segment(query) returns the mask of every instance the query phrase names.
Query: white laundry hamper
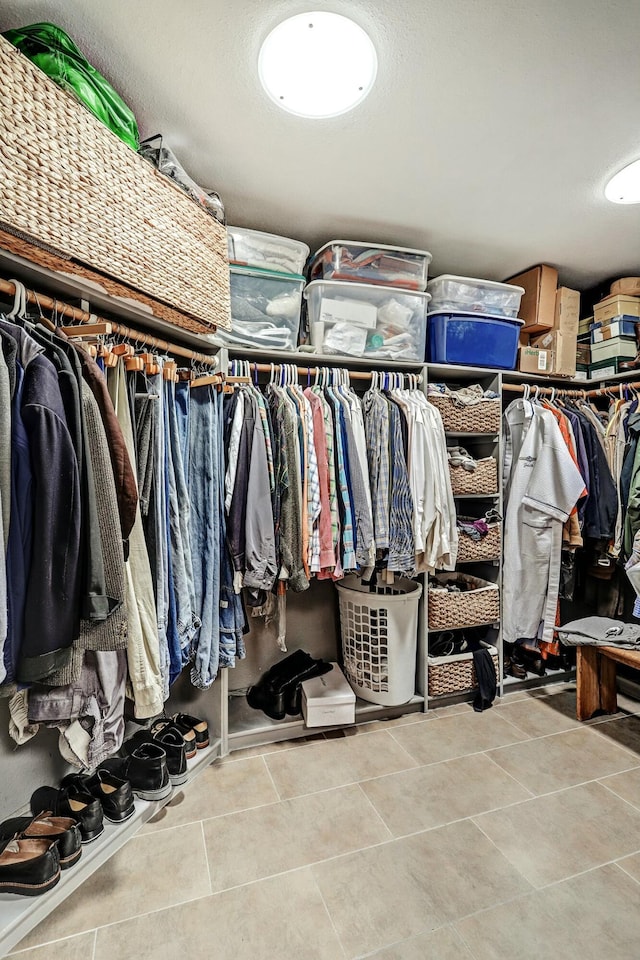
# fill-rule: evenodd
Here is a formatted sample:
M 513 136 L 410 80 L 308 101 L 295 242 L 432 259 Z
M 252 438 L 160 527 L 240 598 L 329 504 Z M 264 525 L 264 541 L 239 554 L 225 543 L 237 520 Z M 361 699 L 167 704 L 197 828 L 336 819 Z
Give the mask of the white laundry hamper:
M 356 576 L 349 576 L 336 583 L 339 595 L 339 600 L 344 672 L 357 695 L 364 700 L 385 706 L 400 705 L 409 701 L 415 694 L 418 606 L 423 585 L 410 579 L 397 578 L 393 585 L 378 584 L 373 591 Z

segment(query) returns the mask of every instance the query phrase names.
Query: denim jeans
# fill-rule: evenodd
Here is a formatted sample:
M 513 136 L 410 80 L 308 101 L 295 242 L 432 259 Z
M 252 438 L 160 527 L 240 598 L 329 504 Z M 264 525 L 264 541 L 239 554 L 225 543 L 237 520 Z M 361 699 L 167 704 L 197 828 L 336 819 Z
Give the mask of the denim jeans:
M 175 404 L 180 448 L 182 457 L 183 469 L 185 478 L 188 484 L 189 470 L 189 410 L 190 390 L 189 383 L 185 381 L 179 381 L 175 386 Z
M 248 630 L 248 626 L 241 593 L 236 593 L 233 584 L 234 572 L 226 536 L 226 522 L 224 506 L 225 449 L 224 444 L 224 414 L 222 404 L 219 411 L 219 429 L 218 433 L 220 473 L 218 488 L 219 492 L 220 540 L 220 607 L 219 611 L 220 633 L 220 667 L 234 667 L 237 659 L 244 659 L 246 655 L 243 636 Z
M 191 389 L 189 414 L 190 456 L 189 463 L 190 529 L 195 605 L 195 611 L 202 624 L 194 641 L 194 655 L 191 676 L 192 684 L 201 689 L 206 689 L 213 683 L 218 671 L 220 656 L 220 533 L 221 493 L 224 465 L 221 459 L 221 397 L 210 384 Z

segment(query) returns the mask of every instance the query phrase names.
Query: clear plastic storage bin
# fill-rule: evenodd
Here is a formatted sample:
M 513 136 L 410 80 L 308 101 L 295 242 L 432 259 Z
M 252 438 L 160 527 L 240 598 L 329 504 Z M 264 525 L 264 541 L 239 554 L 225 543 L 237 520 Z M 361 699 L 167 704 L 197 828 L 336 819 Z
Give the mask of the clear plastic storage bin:
M 442 275 L 428 282 L 427 289 L 431 296 L 430 312 L 469 313 L 509 317 L 517 317 L 524 288 L 494 281 L 448 275 Z
M 216 335 L 225 345 L 255 349 L 293 351 L 297 348 L 304 278 L 300 275 L 280 273 L 232 265 L 230 269 L 231 331 L 218 330 Z
M 430 313 L 428 319 L 428 349 L 427 360 L 433 363 L 445 363 L 505 369 L 515 369 L 520 331 L 524 320 L 501 317 L 481 316 L 471 313 L 448 313 Z
M 304 292 L 308 305 L 310 343 L 322 354 L 378 358 L 399 361 L 423 361 L 425 352 L 427 303 L 431 299 L 428 293 L 407 291 L 396 288 L 350 282 L 317 280 L 308 284 Z
M 428 269 L 432 256 L 430 252 L 357 241 L 333 240 L 319 249 L 312 259 L 310 267 L 310 279 L 343 280 L 399 287 L 422 292 L 426 290 Z
M 227 226 L 228 242 L 228 255 L 231 263 L 293 274 L 302 274 L 310 251 L 307 245 L 300 241 L 249 229 Z

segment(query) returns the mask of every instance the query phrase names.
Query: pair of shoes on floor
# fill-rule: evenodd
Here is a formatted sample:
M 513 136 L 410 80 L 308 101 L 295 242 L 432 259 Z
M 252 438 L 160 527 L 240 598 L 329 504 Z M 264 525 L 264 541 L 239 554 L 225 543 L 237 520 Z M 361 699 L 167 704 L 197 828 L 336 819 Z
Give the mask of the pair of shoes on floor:
M 305 680 L 325 674 L 332 669 L 332 664 L 320 659 L 316 660 L 303 650 L 299 649 L 273 666 L 263 675 L 258 683 L 249 688 L 247 695 L 247 701 L 252 708 L 262 710 L 270 719 L 281 720 L 287 715 L 296 716 L 301 713 L 301 683 Z
M 49 889 L 58 882 L 60 871 L 72 867 L 81 857 L 81 831 L 75 819 L 64 817 L 54 817 L 49 810 L 34 816 L 15 817 L 0 823 L 0 892 L 21 893 L 28 895 L 37 895 Z

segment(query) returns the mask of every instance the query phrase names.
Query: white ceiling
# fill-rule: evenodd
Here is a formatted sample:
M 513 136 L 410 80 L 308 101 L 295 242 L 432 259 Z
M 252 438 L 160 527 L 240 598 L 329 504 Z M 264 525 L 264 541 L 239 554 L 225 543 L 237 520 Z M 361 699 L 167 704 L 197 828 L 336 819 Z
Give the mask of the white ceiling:
M 562 281 L 583 289 L 611 275 L 640 274 L 640 206 L 612 206 L 602 194 L 609 175 L 640 155 L 640 2 L 633 0 L 433 0 L 274 0 L 268 3 L 257 0 L 1 0 L 0 30 L 46 19 L 62 26 L 132 106 L 143 137 L 160 131 L 193 178 L 222 194 L 230 223 L 264 229 L 307 241 L 313 250 L 330 238 L 361 239 L 429 249 L 434 255 L 431 275 L 446 272 L 500 279 L 543 260 L 559 266 Z M 262 91 L 257 76 L 257 52 L 268 31 L 283 18 L 313 8 L 345 13 L 370 32 L 380 62 L 375 87 L 365 102 L 353 112 L 331 120 L 302 120 L 277 109 Z

